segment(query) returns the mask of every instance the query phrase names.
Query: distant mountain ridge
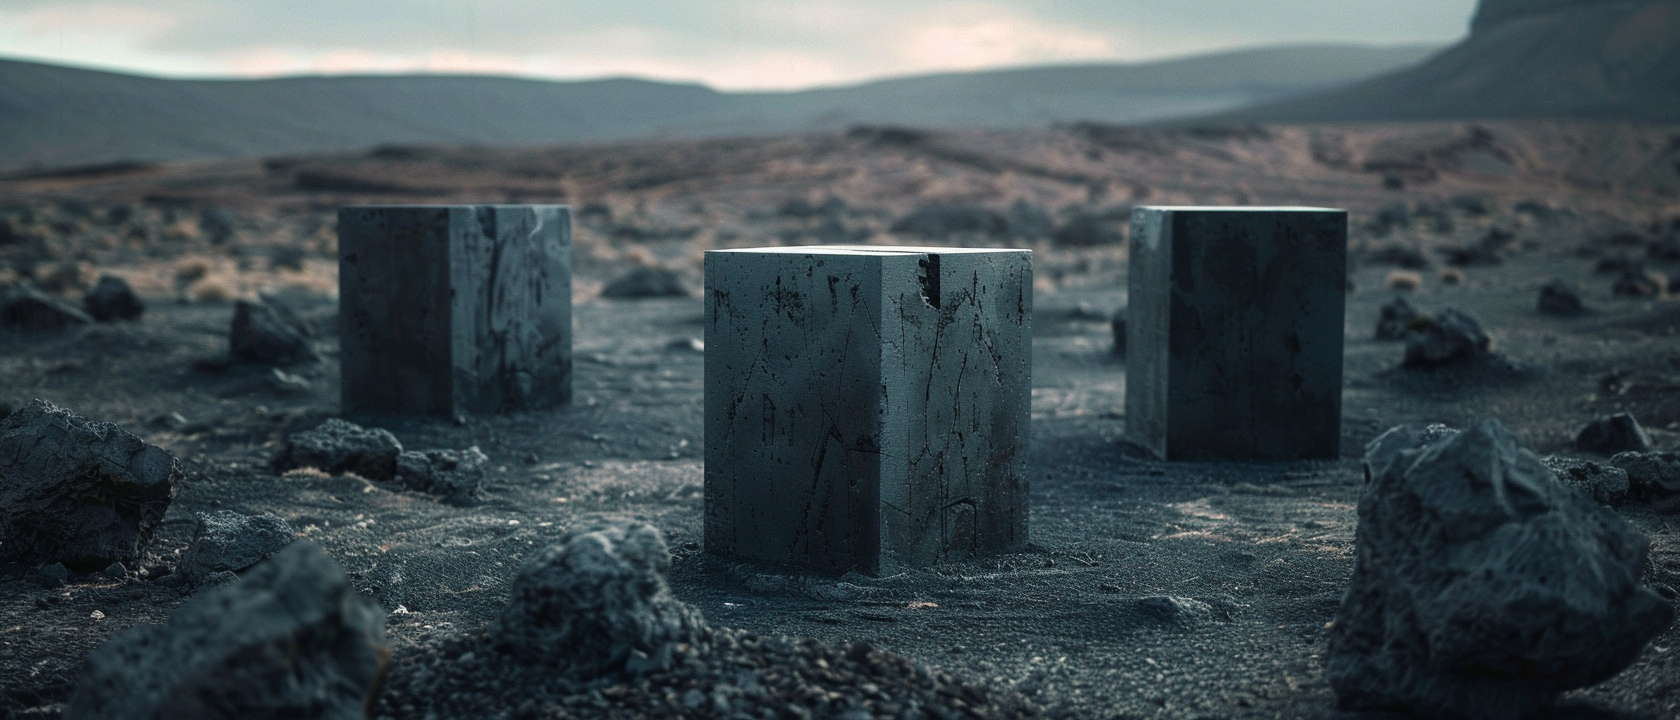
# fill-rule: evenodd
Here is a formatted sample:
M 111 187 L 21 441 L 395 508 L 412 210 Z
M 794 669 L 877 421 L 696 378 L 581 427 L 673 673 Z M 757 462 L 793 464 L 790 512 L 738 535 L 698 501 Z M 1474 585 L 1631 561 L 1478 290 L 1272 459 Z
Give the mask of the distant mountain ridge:
M 1060 122 L 1132 123 L 1225 111 L 1341 86 L 1424 61 L 1434 48 L 1325 45 L 1253 49 L 1138 64 L 1052 66 L 906 77 L 848 86 L 779 93 L 724 93 L 699 85 L 628 79 L 558 82 L 487 76 L 351 76 L 232 80 L 167 79 L 0 59 L 0 168 L 53 167 L 123 162 L 246 157 L 352 149 L 387 144 L 530 145 L 611 141 L 650 137 L 728 136 L 830 130 L 854 124 L 892 124 L 961 128 L 1031 127 Z
M 1482 120 L 1531 118 L 1666 122 L 1680 122 L 1680 0 L 1483 0 L 1472 22 L 1470 37 L 1418 66 L 1347 87 L 1221 114 L 1219 120 L 1246 122 L 1378 122 L 1402 120 Z

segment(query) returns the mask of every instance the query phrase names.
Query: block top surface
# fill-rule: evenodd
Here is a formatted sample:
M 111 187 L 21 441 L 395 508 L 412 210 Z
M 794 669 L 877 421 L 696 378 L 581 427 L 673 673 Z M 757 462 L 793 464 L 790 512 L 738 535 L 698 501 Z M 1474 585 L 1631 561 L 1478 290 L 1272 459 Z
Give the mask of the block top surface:
M 1345 209 L 1335 208 L 1284 206 L 1136 206 L 1135 210 L 1154 212 L 1345 212 Z
M 813 245 L 809 246 L 774 246 L 770 247 L 710 250 L 706 253 L 838 255 L 859 256 L 896 256 L 908 254 L 1011 254 L 1031 253 L 1030 249 L 908 246 L 841 245 Z

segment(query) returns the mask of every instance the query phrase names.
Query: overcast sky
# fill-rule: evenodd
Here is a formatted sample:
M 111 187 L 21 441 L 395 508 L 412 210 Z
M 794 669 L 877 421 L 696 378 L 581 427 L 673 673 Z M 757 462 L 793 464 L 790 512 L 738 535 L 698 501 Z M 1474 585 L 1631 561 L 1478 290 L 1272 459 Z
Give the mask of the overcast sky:
M 1143 60 L 1231 48 L 1302 42 L 1352 42 L 1372 44 L 1448 43 L 1465 35 L 1475 0 L 328 0 L 0 0 L 0 55 L 171 76 L 267 76 L 287 74 L 367 72 L 489 72 L 564 79 L 622 75 L 705 83 L 723 89 L 802 88 L 914 73 L 1062 62 Z

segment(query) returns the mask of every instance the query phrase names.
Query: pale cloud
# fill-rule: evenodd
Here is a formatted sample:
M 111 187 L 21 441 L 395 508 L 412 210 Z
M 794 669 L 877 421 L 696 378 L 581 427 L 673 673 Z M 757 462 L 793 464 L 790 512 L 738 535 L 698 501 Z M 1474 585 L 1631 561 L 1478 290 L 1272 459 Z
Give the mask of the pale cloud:
M 1021 19 L 995 19 L 961 24 L 942 23 L 918 29 L 911 34 L 903 55 L 914 66 L 937 70 L 962 70 L 1012 65 L 1080 60 L 1111 59 L 1117 56 L 1118 43 L 1109 37 L 1072 28 L 1059 28 Z
M 0 0 L 0 55 L 166 74 L 261 76 L 308 73 L 472 72 L 570 79 L 616 75 L 703 82 L 723 89 L 790 89 L 907 74 L 1016 65 L 1085 61 L 1132 61 L 1247 46 L 1318 41 L 1384 43 L 1447 42 L 1462 35 L 1477 0 L 1149 0 L 622 0 L 607 4 L 594 0 Z

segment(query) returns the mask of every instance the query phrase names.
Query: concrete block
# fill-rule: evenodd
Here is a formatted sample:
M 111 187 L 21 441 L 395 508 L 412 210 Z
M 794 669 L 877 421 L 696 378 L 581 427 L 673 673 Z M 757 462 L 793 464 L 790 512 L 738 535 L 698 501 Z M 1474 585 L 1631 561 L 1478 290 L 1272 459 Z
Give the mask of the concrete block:
M 829 572 L 857 571 L 875 574 L 1019 548 L 1027 541 L 1026 453 L 1029 427 L 1032 272 L 1030 250 L 859 246 L 820 246 L 711 251 L 705 258 L 705 546 L 708 552 Z
M 339 212 L 342 403 L 344 413 L 458 416 L 550 407 L 570 401 L 572 368 L 570 208 L 556 205 L 429 205 L 425 206 L 348 206 Z
M 1131 440 L 1165 458 L 1301 459 L 1337 457 L 1339 451 L 1343 354 L 1347 219 L 1345 210 L 1309 208 L 1140 207 L 1133 211 L 1129 249 L 1129 280 L 1126 427 Z

